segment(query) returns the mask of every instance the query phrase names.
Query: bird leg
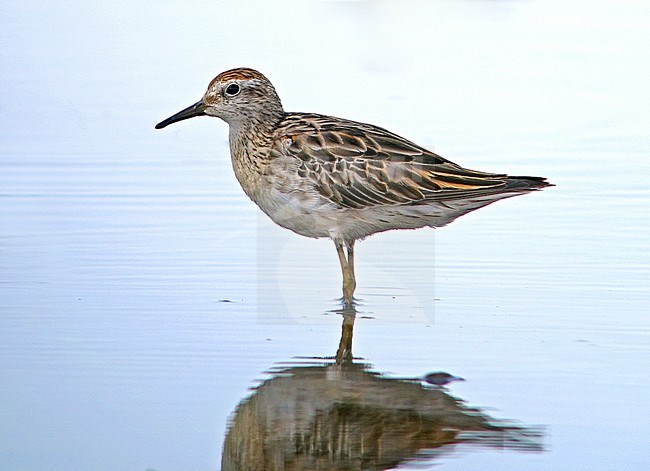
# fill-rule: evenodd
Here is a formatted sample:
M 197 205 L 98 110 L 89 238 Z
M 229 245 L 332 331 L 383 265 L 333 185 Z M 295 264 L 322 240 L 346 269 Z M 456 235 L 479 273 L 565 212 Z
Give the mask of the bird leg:
M 355 241 L 351 241 L 351 242 L 347 244 L 347 259 L 349 267 L 351 271 L 352 277 L 356 280 L 355 276 L 354 263 L 354 247 Z
M 353 295 L 356 285 L 353 266 L 350 262 L 349 258 L 346 258 L 342 243 L 335 242 L 335 244 L 339 258 L 343 277 L 343 292 L 344 304 L 348 306 L 352 305 Z M 353 253 L 352 247 L 348 245 L 348 257 Z M 353 261 L 353 255 L 352 256 L 352 263 Z
M 353 358 L 352 351 L 352 345 L 353 331 L 356 312 L 353 307 L 349 312 L 343 315 L 343 320 L 341 337 L 338 349 L 336 355 L 336 364 L 339 365 L 352 363 Z

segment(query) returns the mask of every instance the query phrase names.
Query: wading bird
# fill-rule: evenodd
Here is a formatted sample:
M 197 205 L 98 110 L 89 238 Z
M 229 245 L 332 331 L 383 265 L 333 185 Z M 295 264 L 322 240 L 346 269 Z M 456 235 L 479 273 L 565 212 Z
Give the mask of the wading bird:
M 333 239 L 337 251 L 343 276 L 343 298 L 345 305 L 351 305 L 356 284 L 354 269 L 354 242 L 375 233 L 396 229 L 411 229 L 442 226 L 462 215 L 500 199 L 514 196 L 549 186 L 545 178 L 509 176 L 466 169 L 408 140 L 377 126 L 319 114 L 285 112 L 275 88 L 265 76 L 253 69 L 238 68 L 223 72 L 211 81 L 201 100 L 156 125 L 157 130 L 187 118 L 206 115 L 220 118 L 228 123 L 231 159 L 235 174 L 244 192 L 277 224 L 305 237 Z

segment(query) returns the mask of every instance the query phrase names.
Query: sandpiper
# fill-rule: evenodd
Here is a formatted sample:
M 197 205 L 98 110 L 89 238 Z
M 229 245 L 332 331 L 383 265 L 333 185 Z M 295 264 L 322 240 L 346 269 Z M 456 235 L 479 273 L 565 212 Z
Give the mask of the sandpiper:
M 285 112 L 275 88 L 263 74 L 250 68 L 238 68 L 223 72 L 211 81 L 201 100 L 156 125 L 160 129 L 179 121 L 202 115 L 218 117 L 228 123 L 231 160 L 236 177 L 244 191 L 275 223 L 296 233 L 311 238 L 331 238 L 335 244 L 343 276 L 343 300 L 345 305 L 351 306 L 356 285 L 354 270 L 354 242 L 375 233 L 396 229 L 411 229 L 442 226 L 462 215 L 498 200 L 550 186 L 545 178 L 509 176 L 466 169 L 414 143 L 378 126 L 318 114 Z

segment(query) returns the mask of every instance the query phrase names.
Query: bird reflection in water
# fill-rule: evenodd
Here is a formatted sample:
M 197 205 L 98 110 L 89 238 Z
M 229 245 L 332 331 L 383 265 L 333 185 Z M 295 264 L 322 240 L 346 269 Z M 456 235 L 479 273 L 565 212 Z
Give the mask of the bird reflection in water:
M 442 455 L 457 451 L 460 445 L 472 445 L 504 450 L 541 452 L 543 435 L 540 429 L 490 417 L 480 409 L 469 406 L 446 390 L 449 382 L 461 379 L 441 372 L 432 373 L 421 378 L 389 378 L 371 370 L 369 364 L 355 360 L 351 352 L 355 316 L 354 307 L 344 311 L 341 339 L 335 358 L 303 358 L 289 364 L 280 364 L 269 371 L 272 376 L 254 389 L 253 393 L 239 404 L 231 420 L 223 447 L 222 470 L 386 470 L 401 464 L 430 462 Z

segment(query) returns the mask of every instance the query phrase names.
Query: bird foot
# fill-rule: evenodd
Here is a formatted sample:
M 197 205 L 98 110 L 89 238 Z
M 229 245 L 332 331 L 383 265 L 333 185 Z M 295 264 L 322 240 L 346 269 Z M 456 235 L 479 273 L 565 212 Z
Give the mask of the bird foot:
M 337 301 L 341 303 L 343 310 L 348 310 L 346 309 L 354 310 L 358 304 L 359 299 L 357 298 L 352 297 L 350 298 L 342 297 L 337 299 Z

